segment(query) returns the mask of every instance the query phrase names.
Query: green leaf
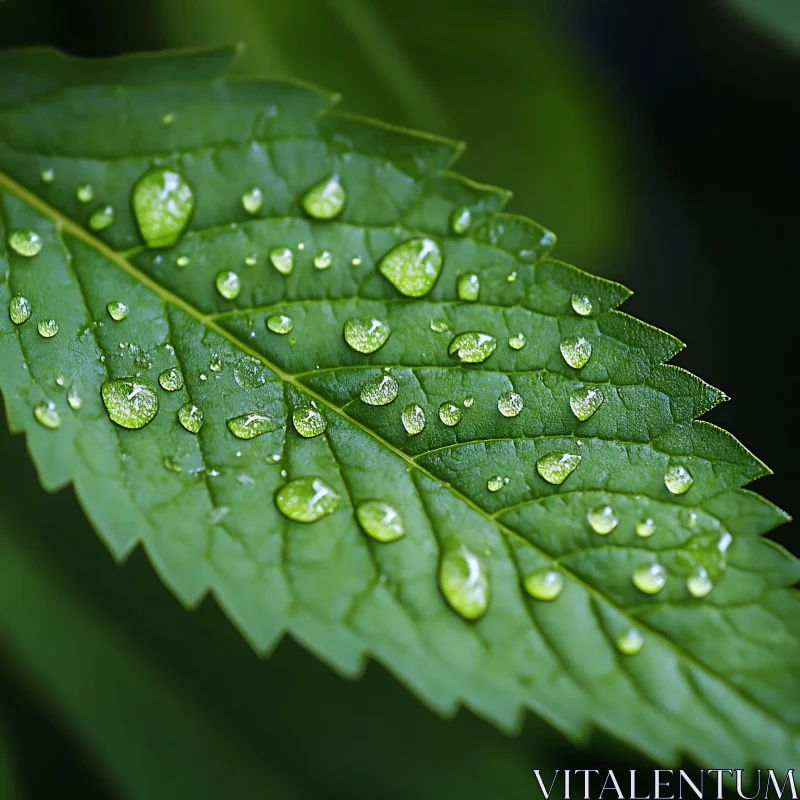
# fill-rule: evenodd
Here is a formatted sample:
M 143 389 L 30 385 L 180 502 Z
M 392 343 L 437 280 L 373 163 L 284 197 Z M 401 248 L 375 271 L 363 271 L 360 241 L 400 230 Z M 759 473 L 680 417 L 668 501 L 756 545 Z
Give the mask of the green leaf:
M 24 432 L 43 485 L 52 491 L 71 482 L 97 532 L 120 560 L 140 542 L 165 583 L 190 608 L 211 592 L 254 648 L 267 654 L 287 630 L 344 675 L 358 675 L 371 654 L 441 714 L 464 704 L 510 731 L 530 708 L 578 741 L 597 725 L 665 762 L 684 751 L 705 762 L 795 764 L 800 748 L 800 700 L 793 672 L 799 654 L 796 560 L 759 536 L 786 519 L 780 510 L 741 487 L 768 471 L 735 438 L 698 418 L 724 395 L 666 361 L 681 347 L 679 341 L 616 310 L 629 290 L 548 258 L 554 236 L 526 219 L 501 213 L 506 194 L 447 172 L 458 145 L 329 111 L 330 96 L 293 83 L 224 77 L 229 54 L 219 51 L 83 62 L 40 50 L 0 55 L 0 155 L 5 273 L 1 301 L 24 296 L 32 314 L 0 322 L 0 377 L 12 430 Z M 333 176 L 344 190 L 344 206 L 333 219 L 314 219 L 321 189 Z M 392 331 L 380 347 L 367 331 L 345 340 L 344 326 L 355 318 L 379 319 Z M 185 222 L 185 233 L 168 248 L 144 248 L 139 232 L 173 238 Z M 478 300 L 464 300 L 461 275 L 478 275 Z M 403 522 L 399 540 L 391 513 L 381 517 L 367 501 L 385 503 Z M 111 207 L 112 224 L 93 230 L 91 214 Z M 156 170 L 162 194 L 137 195 Z M 203 427 L 187 424 L 187 405 L 203 410 Z M 341 192 L 331 189 L 324 216 L 341 204 Z M 133 209 L 163 216 L 137 226 Z M 36 327 L 52 319 L 59 332 L 46 338 Z
M 795 56 L 800 54 L 800 5 L 794 0 L 728 0 L 728 5 L 754 26 L 760 28 L 763 32 L 782 44 Z

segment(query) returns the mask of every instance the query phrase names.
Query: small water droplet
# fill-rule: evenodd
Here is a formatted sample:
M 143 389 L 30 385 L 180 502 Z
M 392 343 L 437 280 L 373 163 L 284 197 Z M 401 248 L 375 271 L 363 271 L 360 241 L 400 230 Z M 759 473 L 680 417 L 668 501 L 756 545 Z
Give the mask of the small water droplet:
M 489 334 L 473 331 L 468 331 L 456 335 L 449 345 L 448 351 L 449 355 L 457 355 L 462 363 L 482 363 L 490 357 L 497 347 L 496 339 Z
M 177 257 L 175 262 L 178 267 L 183 268 L 189 265 L 190 261 L 190 257 L 184 254 Z
M 640 631 L 635 627 L 631 627 L 617 638 L 616 643 L 617 649 L 625 655 L 636 655 L 642 648 L 644 644 L 644 638 Z
M 470 408 L 474 405 L 475 399 L 475 398 L 471 396 L 467 396 L 463 401 L 463 404 L 465 408 Z
M 165 247 L 173 245 L 178 239 L 188 223 L 194 208 L 194 192 L 184 177 L 176 171 L 161 168 L 152 170 L 139 179 L 134 187 L 132 195 L 132 203 L 138 227 L 143 239 L 149 247 Z
M 107 205 L 98 208 L 93 211 L 89 218 L 89 227 L 93 230 L 98 231 L 105 230 L 113 224 L 115 217 L 114 209 L 111 205 Z
M 451 229 L 455 235 L 463 235 L 468 230 L 471 223 L 471 213 L 469 209 L 465 207 L 455 209 L 453 212 L 450 219 Z
M 269 252 L 269 259 L 275 269 L 284 275 L 288 275 L 292 272 L 294 265 L 294 259 L 292 251 L 286 247 L 274 247 Z
M 635 529 L 638 536 L 644 538 L 648 538 L 654 534 L 656 527 L 652 517 L 638 522 Z
M 272 332 L 281 335 L 285 335 L 291 332 L 294 328 L 293 320 L 289 316 L 282 314 L 275 314 L 269 316 L 266 321 L 266 327 Z
M 55 172 L 51 167 L 42 171 L 40 176 L 42 181 L 46 183 L 52 183 L 55 178 Z
M 480 289 L 480 281 L 479 276 L 475 273 L 468 273 L 459 276 L 457 279 L 457 294 L 460 300 L 468 302 L 474 302 L 479 299 Z
M 689 592 L 694 598 L 702 598 L 711 592 L 714 587 L 714 585 L 705 567 L 699 565 L 686 580 L 686 585 Z
M 339 507 L 339 496 L 333 488 L 319 478 L 308 476 L 304 476 L 290 481 L 280 488 L 275 495 L 275 503 L 280 512 L 289 519 L 297 522 L 312 523 L 332 513 Z
M 177 417 L 181 425 L 190 433 L 197 434 L 200 430 L 204 421 L 204 415 L 202 410 L 191 402 L 187 402 L 178 409 Z
M 553 485 L 561 485 L 577 467 L 581 459 L 580 455 L 564 452 L 553 452 L 544 456 L 537 461 L 536 467 L 540 476 L 549 483 Z
M 560 348 L 563 357 L 567 364 L 576 369 L 580 369 L 588 363 L 592 353 L 592 345 L 589 340 L 581 336 L 573 336 L 562 341 Z
M 441 590 L 448 604 L 458 613 L 467 620 L 476 620 L 483 616 L 488 608 L 490 597 L 490 589 L 488 575 L 484 566 L 478 556 L 462 545 L 461 547 L 448 549 L 443 554 L 439 571 L 439 582 Z
M 34 406 L 34 417 L 43 427 L 54 430 L 60 427 L 61 421 L 60 416 L 57 410 L 56 405 L 53 401 L 43 401 Z
M 351 264 L 354 266 L 358 266 L 362 263 L 362 259 L 358 256 L 354 256 L 351 260 Z
M 518 275 L 516 271 L 512 271 L 506 278 L 507 282 L 512 283 L 516 282 Z
M 602 393 L 599 388 L 587 387 L 581 387 L 572 392 L 570 399 L 570 408 L 577 419 L 581 421 L 586 421 L 593 415 L 602 404 L 604 400 Z
M 124 428 L 133 430 L 142 428 L 155 418 L 159 405 L 158 397 L 156 391 L 149 386 L 142 384 L 131 378 L 108 380 L 102 384 L 101 393 L 106 410 L 111 421 Z
M 70 390 L 67 396 L 67 401 L 71 409 L 77 411 L 81 408 L 82 404 L 82 399 L 74 387 L 70 389 Z
M 662 565 L 656 561 L 652 563 L 642 565 L 635 570 L 633 574 L 632 579 L 634 586 L 643 593 L 652 595 L 661 591 L 666 584 L 667 576 L 666 571 Z
M 237 362 L 233 369 L 234 378 L 237 384 L 242 388 L 246 390 L 251 390 L 259 388 L 265 384 L 267 380 L 267 374 L 262 364 L 255 358 L 248 356 Z
M 16 295 L 9 300 L 9 315 L 12 322 L 17 325 L 23 324 L 30 318 L 32 311 L 32 307 L 30 301 L 22 295 Z
M 248 214 L 255 215 L 261 209 L 263 202 L 263 196 L 261 190 L 257 187 L 253 187 L 241 195 L 241 202 L 244 209 Z
M 325 432 L 327 425 L 325 418 L 319 410 L 311 406 L 302 406 L 294 409 L 292 416 L 293 423 L 296 430 L 299 434 L 305 438 L 312 438 L 320 435 Z
M 443 333 L 449 331 L 449 325 L 447 321 L 443 319 L 435 319 L 430 321 L 430 329 L 437 333 Z
M 53 318 L 48 320 L 42 320 L 38 322 L 37 327 L 38 333 L 44 338 L 52 338 L 58 333 L 59 329 L 57 322 Z
M 239 276 L 236 272 L 229 270 L 224 270 L 217 273 L 215 283 L 217 290 L 222 297 L 227 300 L 234 300 L 239 296 L 241 289 L 241 281 Z
M 587 515 L 588 522 L 593 530 L 600 535 L 606 535 L 612 532 L 618 526 L 618 519 L 613 509 L 610 505 L 595 507 L 589 511 Z
M 184 379 L 182 374 L 179 369 L 172 367 L 165 370 L 159 375 L 158 380 L 159 384 L 165 391 L 172 392 L 181 389 L 184 385 Z
M 402 294 L 409 297 L 422 297 L 432 289 L 441 271 L 443 258 L 440 248 L 436 242 L 428 238 L 414 238 L 406 241 L 396 246 L 383 256 L 378 266 L 379 272 Z
M 499 491 L 503 488 L 509 483 L 508 479 L 499 475 L 491 477 L 487 480 L 487 489 L 491 492 L 495 492 Z
M 84 184 L 77 187 L 76 196 L 79 202 L 83 203 L 87 203 L 92 201 L 94 197 L 94 192 L 93 187 L 89 184 Z
M 173 124 L 176 118 L 176 114 L 173 112 L 166 112 L 162 117 L 161 121 L 163 125 L 168 126 Z
M 589 316 L 592 312 L 593 308 L 591 300 L 585 295 L 572 294 L 571 299 L 571 304 L 574 311 L 581 316 Z
M 166 455 L 162 460 L 164 467 L 168 470 L 172 472 L 178 473 L 182 472 L 182 467 L 180 463 L 174 456 L 170 455 Z
M 375 500 L 369 500 L 359 504 L 356 510 L 356 514 L 358 521 L 365 533 L 380 542 L 387 543 L 395 541 L 404 536 L 405 532 L 402 518 L 396 509 L 386 503 Z
M 503 416 L 509 418 L 518 416 L 524 408 L 524 402 L 522 397 L 517 393 L 512 391 L 508 391 L 499 396 L 497 405 L 500 412 Z
M 693 486 L 694 481 L 689 471 L 686 467 L 679 465 L 673 465 L 668 468 L 664 476 L 664 482 L 667 488 L 672 494 L 681 495 L 686 493 Z
M 18 254 L 24 257 L 34 257 L 42 250 L 42 240 L 39 234 L 32 230 L 28 229 L 18 229 L 11 232 L 8 237 L 8 242 L 11 248 Z
M 365 403 L 372 406 L 384 406 L 394 401 L 398 394 L 399 390 L 399 386 L 396 380 L 392 377 L 388 375 L 379 376 L 367 382 L 361 391 L 360 396 L 361 400 Z
M 346 191 L 341 183 L 338 175 L 334 175 L 319 182 L 310 188 L 304 195 L 301 202 L 306 213 L 315 219 L 328 220 L 335 218 L 343 210 L 346 200 Z
M 462 411 L 459 406 L 451 402 L 445 402 L 440 405 L 438 412 L 439 417 L 442 423 L 449 427 L 453 427 L 461 421 L 462 417 Z
M 331 266 L 333 259 L 332 255 L 329 251 L 325 250 L 316 255 L 313 260 L 314 267 L 319 270 L 325 270 Z
M 207 381 L 207 375 L 204 373 L 200 373 L 199 377 L 201 381 Z
M 344 326 L 344 337 L 348 345 L 357 352 L 368 354 L 375 352 L 387 341 L 391 332 L 388 323 L 376 318 L 365 316 L 359 316 L 348 319 Z
M 403 411 L 401 417 L 402 423 L 404 428 L 409 435 L 416 435 L 420 433 L 424 430 L 426 423 L 426 416 L 423 408 L 415 404 L 409 404 Z
M 552 569 L 544 568 L 535 571 L 526 577 L 524 582 L 524 586 L 528 594 L 535 599 L 547 601 L 551 601 L 559 597 L 563 590 L 564 581 L 562 575 L 558 572 Z
M 246 440 L 251 439 L 266 433 L 274 431 L 278 426 L 271 418 L 266 415 L 255 412 L 238 416 L 228 420 L 226 424 L 231 433 L 238 438 Z
M 107 304 L 107 309 L 108 313 L 114 321 L 122 321 L 129 315 L 129 308 L 123 301 L 112 301 Z
M 520 332 L 512 336 L 508 340 L 508 344 L 512 349 L 516 350 L 520 350 L 524 348 L 527 342 L 527 338 L 524 334 Z

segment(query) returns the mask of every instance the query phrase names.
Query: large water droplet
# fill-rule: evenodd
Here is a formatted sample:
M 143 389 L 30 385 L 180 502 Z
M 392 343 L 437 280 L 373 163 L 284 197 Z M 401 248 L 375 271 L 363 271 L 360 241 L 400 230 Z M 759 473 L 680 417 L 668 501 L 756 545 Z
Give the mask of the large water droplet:
M 327 423 L 321 412 L 317 409 L 311 406 L 302 406 L 294 409 L 292 416 L 294 426 L 297 432 L 305 438 L 312 438 L 321 435 L 327 429 Z
M 536 467 L 540 476 L 549 483 L 553 485 L 561 485 L 577 467 L 581 459 L 580 455 L 564 452 L 553 452 L 544 456 L 537 461 Z
M 369 500 L 359 504 L 356 510 L 356 515 L 359 523 L 364 531 L 375 540 L 385 543 L 396 541 L 405 535 L 405 531 L 402 518 L 396 509 L 386 503 L 375 500 Z
M 165 391 L 172 392 L 181 389 L 184 385 L 184 379 L 182 374 L 179 369 L 172 367 L 163 371 L 159 376 L 158 380 L 160 385 Z
M 231 433 L 239 439 L 247 440 L 275 430 L 279 426 L 268 416 L 257 412 L 253 412 L 229 419 L 226 424 Z
M 439 417 L 442 423 L 449 427 L 453 427 L 459 423 L 462 418 L 463 413 L 460 407 L 454 403 L 450 402 L 445 402 L 440 405 L 438 412 Z
M 652 518 L 647 518 L 637 523 L 635 528 L 637 535 L 643 538 L 648 538 L 654 534 L 656 527 Z
M 496 339 L 489 334 L 472 331 L 468 331 L 456 335 L 449 345 L 448 352 L 451 356 L 456 354 L 462 363 L 482 363 L 490 357 L 497 347 Z
M 469 209 L 465 207 L 454 209 L 450 218 L 451 228 L 454 234 L 461 235 L 467 231 L 471 223 L 471 213 Z
M 383 256 L 378 266 L 379 272 L 387 278 L 403 296 L 422 297 L 432 289 L 441 271 L 443 259 L 439 246 L 430 238 L 415 238 L 402 243 L 396 246 Z
M 329 251 L 325 250 L 316 255 L 313 260 L 314 267 L 319 270 L 325 270 L 331 266 L 333 259 L 332 255 Z
M 480 559 L 465 546 L 446 550 L 442 557 L 439 573 L 439 583 L 445 599 L 454 610 L 467 620 L 476 620 L 483 616 L 489 607 L 490 591 L 488 575 Z
M 618 526 L 618 519 L 613 509 L 610 505 L 595 507 L 589 511 L 587 515 L 588 522 L 593 530 L 597 533 L 602 535 L 606 535 L 612 532 Z
M 34 406 L 34 417 L 43 427 L 54 430 L 60 427 L 61 421 L 60 416 L 57 410 L 56 405 L 53 401 L 43 401 Z
M 426 423 L 426 416 L 423 408 L 415 404 L 409 404 L 403 411 L 401 416 L 403 427 L 409 435 L 416 435 L 420 433 L 424 430 Z
M 242 206 L 247 213 L 254 215 L 261 209 L 263 202 L 263 196 L 261 190 L 257 187 L 253 187 L 242 194 L 241 198 Z
M 84 184 L 77 187 L 76 192 L 76 196 L 79 202 L 84 203 L 88 203 L 92 201 L 94 197 L 94 192 L 93 187 L 89 184 Z
M 151 247 L 168 247 L 176 242 L 188 223 L 194 208 L 194 194 L 192 188 L 181 174 L 172 170 L 160 168 L 146 173 L 134 186 L 132 197 L 133 209 L 140 232 L 147 245 Z
M 644 638 L 640 631 L 635 627 L 631 627 L 617 638 L 616 645 L 619 651 L 625 655 L 635 655 L 642 649 L 644 642 Z
M 667 488 L 672 494 L 680 495 L 686 493 L 691 487 L 694 481 L 689 471 L 686 467 L 679 465 L 673 465 L 668 468 L 664 476 L 664 481 Z
M 281 335 L 285 335 L 289 333 L 293 330 L 294 326 L 293 320 L 289 316 L 282 314 L 275 314 L 269 316 L 266 320 L 266 327 L 272 332 Z
M 11 248 L 18 254 L 24 257 L 32 257 L 37 255 L 42 249 L 42 240 L 38 233 L 29 229 L 18 229 L 11 232 L 8 237 L 8 242 Z
M 202 410 L 191 402 L 187 402 L 178 409 L 177 416 L 180 423 L 189 433 L 197 434 L 200 430 L 204 421 L 204 415 Z
M 9 315 L 12 322 L 17 325 L 21 325 L 30 318 L 32 311 L 31 303 L 23 295 L 16 295 L 9 300 Z
M 527 337 L 521 332 L 512 336 L 508 340 L 508 344 L 512 349 L 516 350 L 520 350 L 524 348 L 527 342 Z
M 275 496 L 276 505 L 280 512 L 293 521 L 308 523 L 314 522 L 334 512 L 339 504 L 339 496 L 332 487 L 319 478 L 307 476 L 291 480 L 279 489 Z
M 593 415 L 602 404 L 604 399 L 600 389 L 591 387 L 582 387 L 573 391 L 570 397 L 570 408 L 577 419 L 581 421 L 586 421 Z
M 434 332 L 439 333 L 443 333 L 449 331 L 449 325 L 447 321 L 443 319 L 433 319 L 430 323 L 430 329 Z
M 241 289 L 241 281 L 239 276 L 236 272 L 229 270 L 224 270 L 217 273 L 215 283 L 217 290 L 222 297 L 227 300 L 234 300 L 239 296 Z
M 49 319 L 47 320 L 40 320 L 37 325 L 38 333 L 44 338 L 51 338 L 58 334 L 59 327 L 55 319 Z
M 710 593 L 714 586 L 706 568 L 702 566 L 698 566 L 689 576 L 686 581 L 687 588 L 690 594 L 696 598 L 701 598 Z
M 528 594 L 534 598 L 539 600 L 550 601 L 559 597 L 563 590 L 564 581 L 562 576 L 559 572 L 547 568 L 543 568 L 532 573 L 525 578 L 524 582 L 524 586 Z
M 365 316 L 358 316 L 347 320 L 344 326 L 344 337 L 349 346 L 356 351 L 365 354 L 373 353 L 383 346 L 389 337 L 391 332 L 388 323 L 376 318 Z
M 470 302 L 474 302 L 479 299 L 480 289 L 480 280 L 478 275 L 474 273 L 467 273 L 459 276 L 457 280 L 457 294 L 460 300 Z
M 99 231 L 106 229 L 113 224 L 115 217 L 114 208 L 110 205 L 97 208 L 90 216 L 89 219 L 89 226 L 92 230 Z
M 491 492 L 495 492 L 499 491 L 507 485 L 509 481 L 509 479 L 499 475 L 491 477 L 487 480 L 487 489 Z
M 592 345 L 589 340 L 581 336 L 573 336 L 562 341 L 560 348 L 564 360 L 573 368 L 580 369 L 588 363 L 592 353 Z
M 503 416 L 510 418 L 518 416 L 524 408 L 524 402 L 522 397 L 517 392 L 509 391 L 502 394 L 498 399 L 498 409 Z
M 589 316 L 592 312 L 593 307 L 590 299 L 586 295 L 573 294 L 571 297 L 571 304 L 574 311 L 581 316 Z
M 328 220 L 335 218 L 343 210 L 346 200 L 346 191 L 341 183 L 338 175 L 333 175 L 312 186 L 305 194 L 302 199 L 302 205 L 307 214 L 315 219 Z
M 284 275 L 288 275 L 292 272 L 294 265 L 294 259 L 292 251 L 287 247 L 274 247 L 269 252 L 269 259 L 271 263 L 277 271 Z
M 663 566 L 657 562 L 642 565 L 635 570 L 633 574 L 632 579 L 634 586 L 643 593 L 652 595 L 661 591 L 666 584 L 667 574 Z
M 123 301 L 112 301 L 107 304 L 107 310 L 112 319 L 116 321 L 122 321 L 129 315 L 129 307 Z
M 396 380 L 392 377 L 388 375 L 376 377 L 365 384 L 361 391 L 360 396 L 361 400 L 365 403 L 372 406 L 381 406 L 389 404 L 397 397 L 399 390 L 399 386 Z
M 109 417 L 116 424 L 127 429 L 140 429 L 153 420 L 158 410 L 159 403 L 156 391 L 149 386 L 140 383 L 133 378 L 112 379 L 103 383 L 101 389 L 102 398 Z

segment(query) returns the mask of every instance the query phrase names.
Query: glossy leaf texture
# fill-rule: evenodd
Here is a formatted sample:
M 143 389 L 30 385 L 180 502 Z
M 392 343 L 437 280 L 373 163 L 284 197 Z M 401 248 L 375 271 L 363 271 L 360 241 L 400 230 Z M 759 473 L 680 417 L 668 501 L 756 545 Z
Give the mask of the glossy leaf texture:
M 451 142 L 332 112 L 330 95 L 288 82 L 226 78 L 230 52 L 216 51 L 82 63 L 47 50 L 0 55 L 0 146 L 3 260 L 0 378 L 12 430 L 24 432 L 42 482 L 51 491 L 71 482 L 97 532 L 119 560 L 141 543 L 163 581 L 190 608 L 211 593 L 256 651 L 267 654 L 287 631 L 341 673 L 356 676 L 371 655 L 442 714 L 464 705 L 511 731 L 529 708 L 578 741 L 597 725 L 667 763 L 684 751 L 704 762 L 794 764 L 800 751 L 800 701 L 794 671 L 799 652 L 796 560 L 760 535 L 785 520 L 783 512 L 742 487 L 768 470 L 732 437 L 697 418 L 724 398 L 720 392 L 666 361 L 682 346 L 673 337 L 617 311 L 629 290 L 549 258 L 555 236 L 529 220 L 501 213 L 507 195 L 447 171 L 460 148 Z

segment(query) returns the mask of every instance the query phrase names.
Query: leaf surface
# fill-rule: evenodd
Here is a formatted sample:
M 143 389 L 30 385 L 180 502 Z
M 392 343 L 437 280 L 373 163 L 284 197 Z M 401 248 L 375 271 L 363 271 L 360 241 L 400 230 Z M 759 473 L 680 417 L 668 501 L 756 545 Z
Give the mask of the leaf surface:
M 43 485 L 52 491 L 71 482 L 97 532 L 119 559 L 141 543 L 162 579 L 188 607 L 211 592 L 255 649 L 269 653 L 286 630 L 343 674 L 358 675 L 368 654 L 379 660 L 436 710 L 449 714 L 462 703 L 509 730 L 529 708 L 577 740 L 597 725 L 667 762 L 684 750 L 704 762 L 794 764 L 800 751 L 800 698 L 792 669 L 798 658 L 797 562 L 760 535 L 786 519 L 781 511 L 741 487 L 768 471 L 728 433 L 698 419 L 724 395 L 679 368 L 663 364 L 682 346 L 677 340 L 616 310 L 629 290 L 549 258 L 554 236 L 531 221 L 501 213 L 506 194 L 448 172 L 458 144 L 330 112 L 331 96 L 293 83 L 225 78 L 229 53 L 217 51 L 85 63 L 42 50 L 0 55 L 0 151 L 4 273 L 0 302 L 24 296 L 33 313 L 19 325 L 4 314 L 0 323 L 0 378 L 12 431 L 24 431 Z M 143 247 L 131 192 L 154 169 L 181 176 L 195 196 L 187 228 L 173 246 Z M 432 241 L 441 254 L 441 273 L 422 296 L 403 295 L 384 258 L 394 247 Z M 127 378 L 136 393 L 159 407 L 150 423 L 131 431 L 109 420 L 100 387 Z M 292 480 L 322 481 L 338 498 L 315 523 L 296 522 L 277 510 Z M 388 544 L 367 536 L 356 518 L 367 501 L 386 503 L 402 517 L 405 536 Z M 308 214 L 307 192 L 336 175 L 347 195 L 341 213 L 325 221 Z M 368 354 L 347 345 L 346 323 L 364 317 L 387 323 L 392 334 Z M 534 599 L 525 580 L 542 569 L 558 572 L 564 588 L 555 600 Z M 396 382 L 396 397 L 381 406 L 363 402 L 365 387 L 388 378 Z M 655 563 L 666 583 L 656 595 L 637 589 L 632 576 Z M 439 590 L 440 570 L 479 604 L 461 618 L 453 592 Z M 204 424 L 195 435 L 178 424 L 179 408 L 189 403 L 203 410 Z M 23 232 L 35 232 L 42 250 L 28 258 L 11 244 Z M 417 405 L 425 414 L 424 430 L 409 436 L 402 412 Z M 462 300 L 457 286 L 472 273 L 480 282 L 477 301 Z M 702 568 L 714 589 L 700 600 L 687 588 Z M 458 334 L 490 336 L 471 350 L 450 345 Z M 566 454 L 574 468 L 556 484 L 549 468 Z M 112 207 L 113 224 L 93 231 L 91 215 Z M 165 392 L 158 377 L 178 369 L 183 385 Z M 669 491 L 670 475 L 692 480 L 684 494 Z M 290 317 L 291 331 L 276 334 L 269 318 Z M 462 234 L 451 223 L 465 208 L 471 221 Z M 257 437 L 236 438 L 237 426 L 260 426 Z M 36 327 L 53 319 L 59 333 L 46 339 Z M 641 652 L 626 656 L 624 641 L 642 637 Z M 241 290 L 231 299 L 230 285 L 226 272 L 236 272 Z M 322 421 L 315 437 L 300 435 L 310 420 Z M 107 308 L 124 303 L 128 315 L 116 321 Z M 313 266 L 323 253 L 331 254 L 327 269 Z

